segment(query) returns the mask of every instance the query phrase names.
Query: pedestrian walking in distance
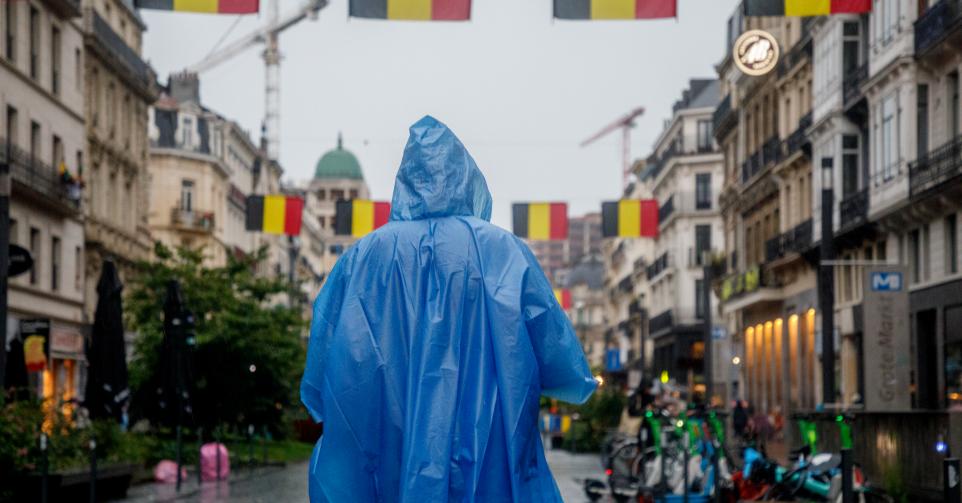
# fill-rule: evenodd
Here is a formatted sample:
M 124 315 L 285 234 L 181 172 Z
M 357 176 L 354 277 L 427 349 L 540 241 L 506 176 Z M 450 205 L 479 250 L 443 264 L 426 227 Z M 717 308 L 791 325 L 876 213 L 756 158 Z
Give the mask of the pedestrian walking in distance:
M 489 223 L 492 199 L 481 171 L 455 134 L 436 119 L 427 116 L 412 126 L 396 180 L 389 222 L 348 249 L 337 263 L 315 303 L 301 397 L 315 420 L 324 422 L 324 434 L 316 446 L 309 469 L 311 502 L 561 502 L 560 494 L 547 466 L 538 429 L 540 395 L 581 404 L 597 386 L 569 320 L 557 302 L 549 282 L 528 247 L 512 234 Z

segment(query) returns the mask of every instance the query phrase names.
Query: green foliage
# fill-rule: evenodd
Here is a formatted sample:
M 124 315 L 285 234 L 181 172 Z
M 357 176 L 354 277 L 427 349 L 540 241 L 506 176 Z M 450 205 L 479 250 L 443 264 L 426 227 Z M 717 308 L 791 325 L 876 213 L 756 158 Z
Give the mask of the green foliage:
M 276 304 L 278 295 L 289 291 L 290 286 L 281 279 L 258 276 L 253 273 L 267 255 L 264 248 L 256 256 L 242 259 L 229 258 L 227 266 L 210 268 L 203 265 L 203 251 L 184 248 L 172 250 L 158 243 L 155 247 L 156 260 L 142 265 L 125 303 L 128 325 L 139 333 L 130 370 L 134 412 L 158 425 L 161 418 L 149 408 L 156 399 L 152 395 L 162 375 L 158 366 L 163 335 L 163 306 L 168 280 L 179 280 L 186 307 L 194 313 L 196 321 L 196 345 L 193 352 L 193 423 L 208 431 L 221 424 L 245 430 L 247 424 L 266 426 L 276 433 L 281 433 L 283 409 L 297 403 L 296 394 L 304 360 L 304 350 L 300 335 L 305 325 L 299 310 Z
M 565 438 L 565 448 L 576 451 L 598 451 L 608 431 L 618 426 L 626 401 L 624 395 L 616 390 L 603 388 L 594 393 L 590 399 L 583 405 L 566 407 L 569 414 L 577 414 L 578 420 L 574 421 Z

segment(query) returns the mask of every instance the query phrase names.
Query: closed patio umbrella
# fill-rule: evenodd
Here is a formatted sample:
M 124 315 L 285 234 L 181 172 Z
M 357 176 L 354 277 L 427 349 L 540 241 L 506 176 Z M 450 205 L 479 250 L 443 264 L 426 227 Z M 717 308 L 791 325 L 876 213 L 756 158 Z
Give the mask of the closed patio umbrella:
M 111 418 L 121 422 L 124 407 L 129 398 L 128 375 L 124 335 L 122 297 L 123 286 L 120 280 L 115 264 L 111 261 L 105 260 L 102 267 L 102 272 L 97 286 L 98 300 L 96 308 L 91 340 L 87 355 L 89 367 L 85 399 L 85 404 L 92 419 Z

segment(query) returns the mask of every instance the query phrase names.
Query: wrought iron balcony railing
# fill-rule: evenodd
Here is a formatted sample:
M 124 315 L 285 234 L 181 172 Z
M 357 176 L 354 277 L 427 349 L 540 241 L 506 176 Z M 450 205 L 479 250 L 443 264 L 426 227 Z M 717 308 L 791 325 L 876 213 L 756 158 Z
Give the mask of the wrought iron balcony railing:
M 781 258 L 791 253 L 801 253 L 811 247 L 813 242 L 813 223 L 812 219 L 808 219 L 782 234 L 771 239 L 766 242 L 766 261 L 771 262 Z
M 867 220 L 869 201 L 869 192 L 867 188 L 844 197 L 840 202 L 840 223 L 839 228 L 843 229 L 863 223 Z
M 665 222 L 673 214 L 675 209 L 674 204 L 674 195 L 671 195 L 659 209 L 659 222 Z
M 927 9 L 916 21 L 914 27 L 916 56 L 921 57 L 927 55 L 952 33 L 962 29 L 962 0 L 942 0 Z
M 728 134 L 737 123 L 737 115 L 732 108 L 731 96 L 727 95 L 716 108 L 713 114 L 713 131 L 716 138 L 723 138 Z
M 89 10 L 89 23 L 87 30 L 96 42 L 96 46 L 103 51 L 103 55 L 114 60 L 118 67 L 126 71 L 127 76 L 139 85 L 149 89 L 153 73 L 148 64 L 111 28 L 109 24 L 94 11 Z
M 209 232 L 213 231 L 215 219 L 213 212 L 206 212 L 183 209 L 179 206 L 172 208 L 171 215 L 171 224 L 197 231 Z
M 669 265 L 669 259 L 668 254 L 667 251 L 646 268 L 646 276 L 649 281 L 668 269 Z
M 13 198 L 19 198 L 18 190 L 23 189 L 40 198 L 46 203 L 69 214 L 79 212 L 82 195 L 82 186 L 79 180 L 68 178 L 64 175 L 58 174 L 56 169 L 15 145 L 0 136 L 0 162 L 8 162 L 12 181 L 18 187 L 13 190 Z
M 843 101 L 846 106 L 855 102 L 862 97 L 861 85 L 868 79 L 868 64 L 866 63 L 850 72 L 845 76 L 843 84 Z
M 944 186 L 950 182 L 959 179 L 962 174 L 962 136 L 958 136 L 953 140 L 929 152 L 910 164 L 910 192 L 913 197 L 937 186 Z
M 51 10 L 55 12 L 59 16 L 63 18 L 73 18 L 81 16 L 81 0 L 45 0 L 45 2 Z
M 726 302 L 747 294 L 753 293 L 761 288 L 774 288 L 780 286 L 776 276 L 757 266 L 748 268 L 746 271 L 737 272 L 728 276 L 722 280 L 719 301 Z
M 664 330 L 669 329 L 673 326 L 673 319 L 672 312 L 670 309 L 654 317 L 649 320 L 649 333 L 656 333 Z

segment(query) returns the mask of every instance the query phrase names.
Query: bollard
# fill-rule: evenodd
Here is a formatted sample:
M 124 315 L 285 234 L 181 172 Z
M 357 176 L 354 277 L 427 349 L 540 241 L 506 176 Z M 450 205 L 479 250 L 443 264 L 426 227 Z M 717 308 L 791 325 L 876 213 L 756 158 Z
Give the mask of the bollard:
M 46 433 L 41 432 L 40 437 L 41 463 L 41 503 L 47 503 L 48 499 L 49 471 L 49 465 L 48 450 L 47 446 L 48 440 Z
M 255 430 L 252 424 L 248 428 L 248 464 L 250 473 L 253 474 L 254 458 L 254 444 L 253 446 L 254 432 Z
M 689 503 L 689 470 L 688 466 L 689 462 L 689 433 L 686 429 L 683 434 L 682 439 L 683 461 L 683 499 L 684 503 Z
M 96 440 L 92 437 L 89 442 L 90 458 L 90 469 L 89 492 L 89 499 L 90 503 L 96 503 L 96 491 L 97 469 L 96 444 Z
M 179 423 L 176 427 L 176 492 L 180 492 L 182 481 L 181 473 L 182 461 L 182 429 Z
M 853 456 L 852 449 L 848 448 L 840 450 L 841 457 L 842 497 L 842 503 L 855 503 L 853 484 Z
M 947 503 L 958 503 L 962 502 L 962 493 L 960 493 L 960 460 L 957 458 L 945 458 L 943 462 L 943 481 L 944 501 Z
M 203 440 L 202 433 L 203 435 L 203 429 L 199 426 L 197 431 L 198 445 L 198 451 L 197 476 L 198 486 L 202 485 L 202 468 L 203 458 L 202 454 Z

